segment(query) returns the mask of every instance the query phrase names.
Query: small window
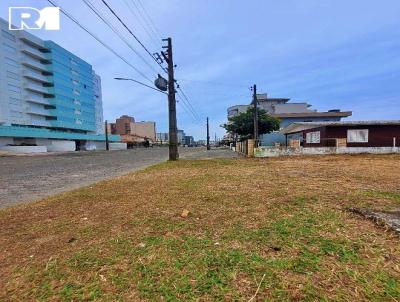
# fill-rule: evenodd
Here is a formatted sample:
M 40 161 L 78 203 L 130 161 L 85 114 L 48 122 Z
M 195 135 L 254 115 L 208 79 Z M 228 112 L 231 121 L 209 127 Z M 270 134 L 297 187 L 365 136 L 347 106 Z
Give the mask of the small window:
M 320 131 L 316 131 L 314 132 L 310 132 L 306 133 L 306 143 L 311 143 L 309 144 L 316 143 L 320 143 Z
M 356 129 L 354 130 L 348 130 L 347 133 L 347 142 L 350 143 L 368 143 L 368 137 L 369 133 L 368 129 Z

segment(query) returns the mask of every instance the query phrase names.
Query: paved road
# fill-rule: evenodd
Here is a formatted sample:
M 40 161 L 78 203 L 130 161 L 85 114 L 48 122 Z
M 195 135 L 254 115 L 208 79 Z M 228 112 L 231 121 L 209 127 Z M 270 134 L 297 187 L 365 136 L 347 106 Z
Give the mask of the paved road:
M 69 191 L 69 190 L 133 171 L 145 168 L 168 159 L 168 147 L 157 147 L 147 149 L 142 148 L 138 149 L 120 151 L 74 152 L 75 153 L 27 156 L 0 157 L 0 207 L 8 207 L 19 203 L 32 201 L 61 192 Z M 237 157 L 234 152 L 224 149 L 219 149 L 208 151 L 203 148 L 180 148 L 180 159 L 197 159 Z

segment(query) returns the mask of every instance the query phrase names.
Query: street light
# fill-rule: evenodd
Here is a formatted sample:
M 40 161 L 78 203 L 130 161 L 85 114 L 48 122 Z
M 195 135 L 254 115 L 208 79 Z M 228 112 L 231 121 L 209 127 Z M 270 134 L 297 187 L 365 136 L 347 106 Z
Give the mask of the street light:
M 129 78 L 116 77 L 113 79 L 117 80 L 121 80 L 132 81 L 139 84 L 154 90 L 162 93 L 168 95 L 166 92 L 162 91 L 151 86 L 136 80 Z

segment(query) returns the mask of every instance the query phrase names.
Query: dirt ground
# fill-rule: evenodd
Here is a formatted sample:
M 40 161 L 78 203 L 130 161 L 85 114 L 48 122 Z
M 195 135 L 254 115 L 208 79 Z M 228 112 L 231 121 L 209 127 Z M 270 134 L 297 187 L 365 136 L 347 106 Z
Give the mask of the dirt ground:
M 353 301 L 400 301 L 400 239 L 394 232 L 347 210 L 351 208 L 368 208 L 383 211 L 391 211 L 400 207 L 400 155 L 343 155 L 339 156 L 306 156 L 265 159 L 219 159 L 167 162 L 139 171 L 45 199 L 41 201 L 0 210 L 0 301 L 250 301 Z

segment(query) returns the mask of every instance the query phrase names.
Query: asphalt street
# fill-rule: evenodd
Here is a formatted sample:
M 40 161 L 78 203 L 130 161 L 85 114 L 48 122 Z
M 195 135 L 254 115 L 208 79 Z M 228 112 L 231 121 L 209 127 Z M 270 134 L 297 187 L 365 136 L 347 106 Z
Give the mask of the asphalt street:
M 142 148 L 120 151 L 73 152 L 73 153 L 39 155 L 31 156 L 10 156 L 0 157 L 0 207 L 7 207 L 40 199 L 58 193 L 67 191 L 103 180 L 145 168 L 164 161 L 168 160 L 168 147 L 155 147 L 146 149 Z M 204 148 L 180 148 L 180 159 L 233 158 L 237 154 L 227 149 L 216 149 L 208 151 Z

